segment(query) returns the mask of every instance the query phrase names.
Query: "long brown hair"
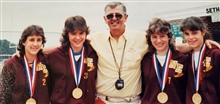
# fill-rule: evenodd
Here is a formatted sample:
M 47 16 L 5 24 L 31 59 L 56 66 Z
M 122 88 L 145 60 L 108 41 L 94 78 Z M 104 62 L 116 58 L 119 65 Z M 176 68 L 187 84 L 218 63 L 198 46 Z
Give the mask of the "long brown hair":
M 156 50 L 154 46 L 152 45 L 151 38 L 150 38 L 152 34 L 158 33 L 159 34 L 167 34 L 167 35 L 169 39 L 169 48 L 173 51 L 175 50 L 175 46 L 172 32 L 171 31 L 171 26 L 169 22 L 158 18 L 154 18 L 152 22 L 151 21 L 147 30 L 146 29 L 147 35 L 146 34 L 147 40 L 147 42 L 149 46 L 149 52 L 152 53 L 156 52 Z
M 61 44 L 63 48 L 68 48 L 70 45 L 69 36 L 68 38 L 68 33 L 71 32 L 75 31 L 77 29 L 81 31 L 86 32 L 86 35 L 88 35 L 90 31 L 89 32 L 89 27 L 87 26 L 86 21 L 82 16 L 72 16 L 74 17 L 70 17 L 66 19 L 64 26 L 63 32 L 62 35 L 61 33 L 62 37 L 60 40 Z M 86 39 L 84 43 L 85 44 L 87 44 L 89 41 Z
M 201 32 L 205 32 L 204 38 L 204 42 L 206 39 L 212 39 L 212 37 L 209 31 L 208 30 L 208 29 L 202 19 L 198 17 L 190 16 L 192 17 L 189 17 L 183 20 L 180 27 L 180 29 L 183 33 L 186 29 L 189 29 L 191 31 L 195 31 L 200 30 Z
M 44 43 L 46 43 L 46 39 L 44 35 L 44 31 L 42 27 L 37 25 L 31 25 L 29 26 L 25 29 L 24 30 L 22 33 L 21 37 L 20 37 L 18 45 L 17 50 L 20 51 L 20 54 L 23 55 L 25 54 L 25 46 L 21 43 L 24 43 L 27 39 L 28 37 L 34 35 L 41 36 L 42 38 L 42 44 L 44 48 Z M 41 53 L 42 53 L 42 51 L 41 49 L 38 53 L 38 54 Z

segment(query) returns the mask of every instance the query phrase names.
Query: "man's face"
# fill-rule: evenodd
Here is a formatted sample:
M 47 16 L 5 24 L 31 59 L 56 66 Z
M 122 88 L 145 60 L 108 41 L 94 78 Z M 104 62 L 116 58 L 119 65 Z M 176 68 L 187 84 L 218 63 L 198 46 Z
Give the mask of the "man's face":
M 104 15 L 104 19 L 106 23 L 107 25 L 108 23 L 108 25 L 111 31 L 112 30 L 119 30 L 124 28 L 124 23 L 126 22 L 128 15 L 123 12 L 123 10 L 122 6 L 117 6 L 117 7 L 112 9 L 109 7 L 107 7 L 105 13 L 106 11 L 105 17 Z

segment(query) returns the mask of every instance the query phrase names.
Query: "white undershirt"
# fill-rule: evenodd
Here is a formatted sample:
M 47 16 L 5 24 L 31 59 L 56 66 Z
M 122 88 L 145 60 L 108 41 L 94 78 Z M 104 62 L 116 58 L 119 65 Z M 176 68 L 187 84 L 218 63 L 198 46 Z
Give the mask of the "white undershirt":
M 81 55 L 74 55 L 75 59 L 75 61 L 78 61 Z
M 199 52 L 194 52 L 194 60 L 195 68 L 197 68 L 199 55 Z
M 163 67 L 165 60 L 166 56 L 157 55 L 157 59 L 159 60 L 161 66 Z

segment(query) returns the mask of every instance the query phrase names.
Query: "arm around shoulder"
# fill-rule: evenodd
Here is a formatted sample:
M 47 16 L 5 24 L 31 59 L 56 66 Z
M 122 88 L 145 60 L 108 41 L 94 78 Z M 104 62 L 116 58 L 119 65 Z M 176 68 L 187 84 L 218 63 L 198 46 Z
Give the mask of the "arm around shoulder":
M 49 46 L 51 47 L 46 47 L 42 49 L 42 50 L 44 54 L 48 54 L 53 50 L 59 46 Z
M 189 43 L 184 43 L 182 44 L 176 45 L 176 49 L 182 53 L 187 53 L 191 51 L 193 49 L 187 44 Z

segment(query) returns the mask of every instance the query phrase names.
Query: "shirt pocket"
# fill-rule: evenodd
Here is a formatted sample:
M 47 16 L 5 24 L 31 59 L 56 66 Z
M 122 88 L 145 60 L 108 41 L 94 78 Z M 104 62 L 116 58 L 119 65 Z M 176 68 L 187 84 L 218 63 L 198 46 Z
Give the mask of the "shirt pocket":
M 128 67 L 130 69 L 136 69 L 140 67 L 140 63 L 142 58 L 141 57 L 139 54 L 135 53 L 131 54 L 133 53 L 129 53 L 129 54 L 125 56 L 125 59 L 124 66 L 125 64 L 127 68 Z

